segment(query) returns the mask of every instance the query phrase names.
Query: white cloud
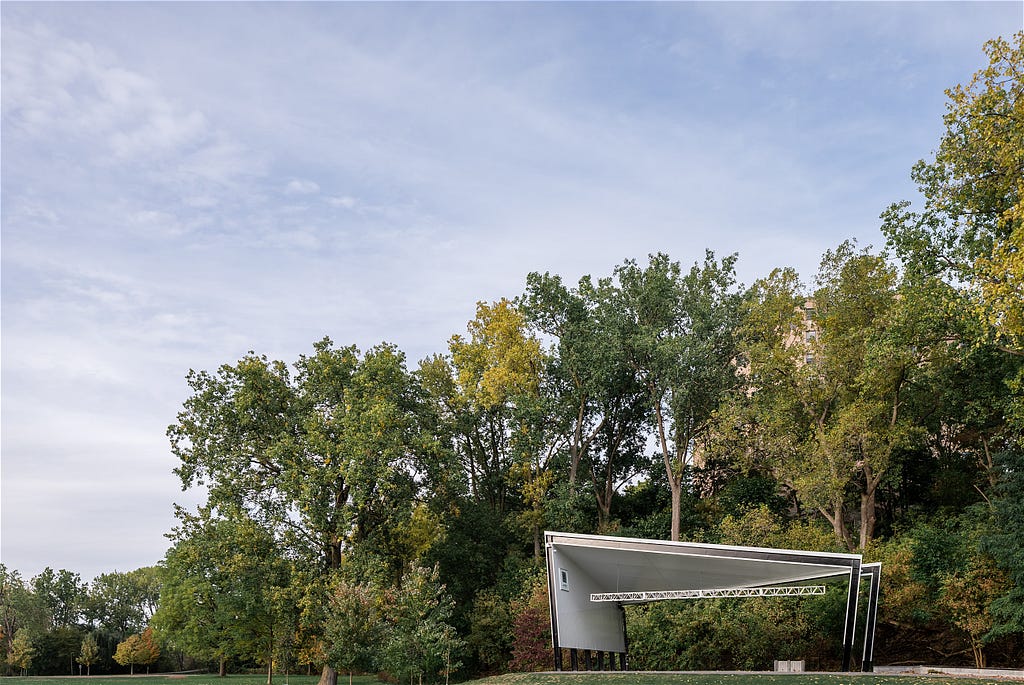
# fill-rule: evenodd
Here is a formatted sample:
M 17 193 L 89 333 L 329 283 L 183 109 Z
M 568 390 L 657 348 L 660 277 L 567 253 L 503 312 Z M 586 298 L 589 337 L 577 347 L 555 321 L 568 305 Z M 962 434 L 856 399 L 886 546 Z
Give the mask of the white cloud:
M 18 26 L 5 27 L 4 94 L 4 117 L 33 137 L 72 137 L 82 140 L 106 140 L 110 151 L 122 159 L 163 154 L 200 142 L 207 133 L 207 123 L 202 113 L 182 108 L 161 95 L 156 84 L 138 73 L 111 64 L 111 58 L 101 54 L 86 42 L 68 40 L 37 24 L 25 31 Z
M 357 200 L 350 196 L 341 196 L 337 197 L 330 197 L 326 200 L 331 206 L 344 208 L 350 210 L 355 208 L 357 204 Z
M 316 182 L 306 179 L 293 179 L 286 184 L 285 192 L 289 194 L 302 195 L 319 193 L 320 187 Z

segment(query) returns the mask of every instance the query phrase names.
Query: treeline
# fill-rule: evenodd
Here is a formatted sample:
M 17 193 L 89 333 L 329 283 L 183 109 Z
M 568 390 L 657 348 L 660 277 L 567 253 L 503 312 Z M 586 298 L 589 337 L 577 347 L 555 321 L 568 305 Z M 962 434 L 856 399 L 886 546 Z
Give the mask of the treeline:
M 159 602 L 154 613 L 114 634 L 120 641 L 150 625 L 165 660 L 229 669 L 263 667 L 269 674 L 316 668 L 328 684 L 341 672 L 380 672 L 404 682 L 551 666 L 541 533 L 546 530 L 863 553 L 884 566 L 876 661 L 1018 666 L 1024 662 L 1024 210 L 1023 34 L 986 44 L 991 63 L 966 86 L 950 89 L 945 134 L 932 161 L 917 164 L 912 173 L 925 199 L 920 214 L 896 203 L 881 215 L 887 246 L 878 252 L 847 241 L 826 253 L 810 284 L 792 269 L 778 268 L 746 288 L 735 281 L 736 257 L 711 253 L 687 268 L 662 253 L 624 262 L 605 275 L 567 283 L 557 274 L 530 273 L 519 296 L 478 305 L 476 316 L 446 349 L 411 369 L 400 349 L 388 343 L 363 351 L 324 339 L 291 364 L 253 353 L 213 371 L 190 371 L 191 394 L 168 432 L 183 487 L 205 486 L 208 502 L 194 511 L 179 510 L 172 546 L 159 568 Z M 775 658 L 804 658 L 817 668 L 837 668 L 843 599 L 829 593 L 822 597 L 663 603 L 628 610 L 632 666 L 653 669 L 767 668 Z M 34 644 L 62 628 L 46 590 L 5 573 L 5 584 L 49 609 L 34 625 L 21 608 L 3 626 L 8 665 L 17 639 Z M 89 630 L 111 630 L 92 617 Z
M 18 572 L 0 564 L 0 644 L 3 648 L 4 666 L 8 673 L 62 675 L 122 673 L 121 662 L 116 659 L 119 645 L 136 635 L 132 645 L 140 641 L 160 603 L 161 570 L 156 567 L 102 574 L 87 584 L 76 572 L 48 568 L 30 580 L 23 579 Z M 135 664 L 155 663 L 160 654 L 151 630 L 146 639 L 152 641 L 151 651 L 133 656 L 132 661 L 123 660 L 127 672 Z M 121 657 L 129 653 L 122 647 Z

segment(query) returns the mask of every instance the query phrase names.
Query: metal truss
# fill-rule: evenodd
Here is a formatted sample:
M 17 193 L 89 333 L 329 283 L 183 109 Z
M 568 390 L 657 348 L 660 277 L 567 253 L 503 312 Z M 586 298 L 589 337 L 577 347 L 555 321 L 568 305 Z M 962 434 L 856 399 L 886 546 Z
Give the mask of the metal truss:
M 628 592 L 596 593 L 590 594 L 591 602 L 647 602 L 661 600 L 738 597 L 791 596 L 825 595 L 825 585 L 810 585 L 803 586 L 707 589 Z

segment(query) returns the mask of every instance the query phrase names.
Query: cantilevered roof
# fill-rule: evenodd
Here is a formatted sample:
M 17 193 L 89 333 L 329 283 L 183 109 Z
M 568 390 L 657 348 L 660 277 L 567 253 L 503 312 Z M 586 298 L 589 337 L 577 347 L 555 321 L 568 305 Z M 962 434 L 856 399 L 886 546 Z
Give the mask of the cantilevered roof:
M 556 549 L 561 559 L 568 559 L 586 573 L 602 592 L 625 592 L 759 587 L 772 585 L 793 584 L 836 576 L 849 576 L 852 564 L 861 560 L 860 555 L 663 541 L 564 533 L 547 533 L 547 544 Z

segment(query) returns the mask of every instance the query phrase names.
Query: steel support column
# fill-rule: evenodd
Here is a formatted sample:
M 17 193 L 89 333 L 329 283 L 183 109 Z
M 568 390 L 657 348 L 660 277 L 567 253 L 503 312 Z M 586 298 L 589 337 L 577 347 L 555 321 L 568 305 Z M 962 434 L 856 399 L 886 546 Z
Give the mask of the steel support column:
M 622 627 L 623 645 L 623 651 L 620 655 L 620 661 L 621 671 L 628 671 L 628 655 L 629 647 L 626 614 L 625 607 L 621 605 L 619 607 L 621 614 Z
M 870 586 L 866 611 L 864 646 L 862 665 L 862 672 L 873 672 L 873 652 L 878 605 L 881 569 L 881 564 L 876 562 L 862 565 L 862 575 L 870 575 Z
M 849 582 L 848 595 L 843 638 L 843 647 L 842 672 L 850 672 L 855 632 L 861 570 L 861 563 L 859 559 L 853 559 L 851 563 Z
M 552 545 L 546 544 L 546 559 L 548 583 L 550 619 L 554 665 L 556 671 L 563 671 L 562 652 L 558 638 L 557 614 L 555 605 L 556 597 L 554 584 L 555 574 L 554 558 L 555 550 Z

